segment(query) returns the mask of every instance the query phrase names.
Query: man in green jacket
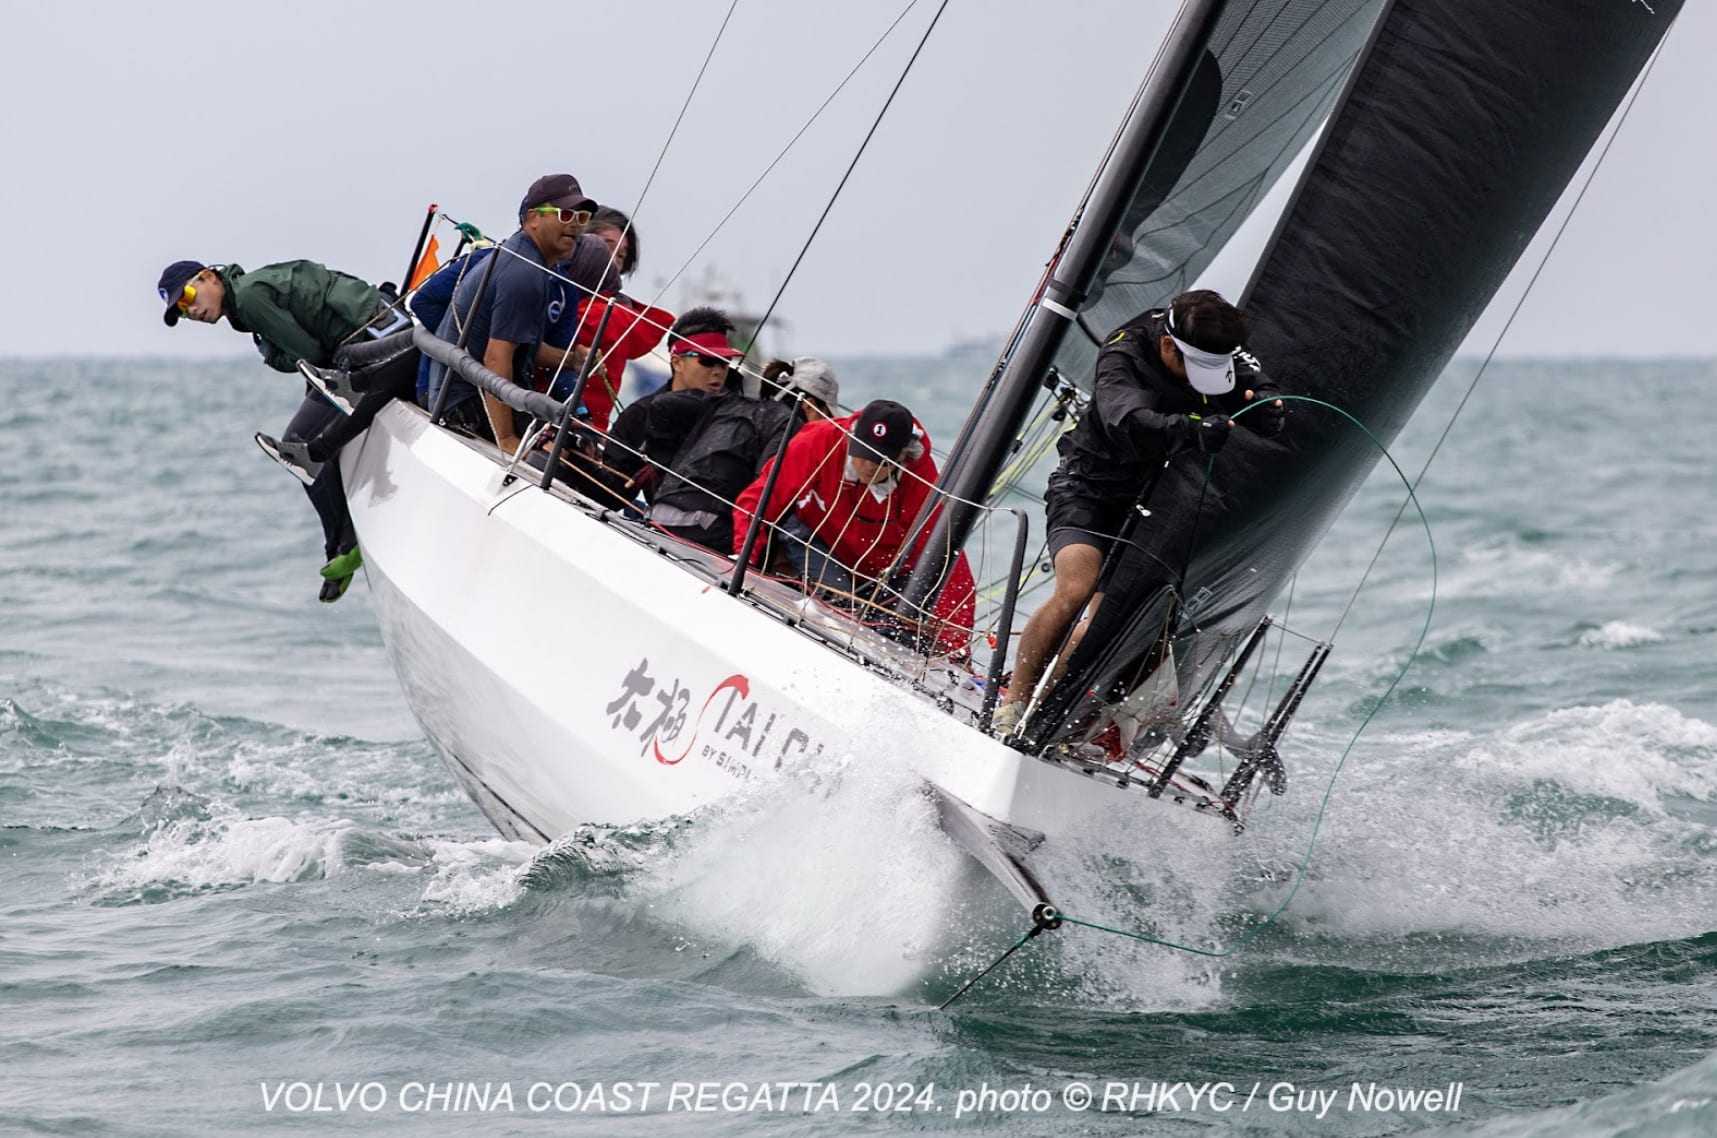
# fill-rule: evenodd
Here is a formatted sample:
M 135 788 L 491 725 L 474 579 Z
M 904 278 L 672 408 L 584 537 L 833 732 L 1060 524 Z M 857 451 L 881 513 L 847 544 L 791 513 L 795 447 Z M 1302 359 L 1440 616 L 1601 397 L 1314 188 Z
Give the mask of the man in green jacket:
M 321 366 L 333 363 L 336 351 L 370 331 L 397 320 L 380 291 L 369 283 L 314 262 L 301 260 L 269 265 L 248 273 L 237 265 L 211 266 L 195 261 L 177 261 L 162 272 L 157 292 L 166 305 L 163 321 L 171 328 L 183 317 L 211 325 L 225 318 L 233 329 L 250 334 L 269 368 L 295 374 L 300 359 Z M 306 484 L 306 492 L 323 525 L 327 563 L 322 570 L 321 601 L 333 602 L 343 595 L 361 561 L 336 462 L 313 464 L 303 454 L 304 444 L 342 416 L 342 412 L 318 393 L 310 389 L 279 442 L 258 434 L 257 442 Z

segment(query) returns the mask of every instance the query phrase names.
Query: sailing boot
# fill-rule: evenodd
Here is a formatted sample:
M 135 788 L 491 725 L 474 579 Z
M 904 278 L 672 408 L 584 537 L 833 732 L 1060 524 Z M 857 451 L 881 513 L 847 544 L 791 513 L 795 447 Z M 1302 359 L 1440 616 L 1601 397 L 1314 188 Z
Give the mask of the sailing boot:
M 321 576 L 328 579 L 350 578 L 363 563 L 361 549 L 355 545 L 344 552 L 330 559 L 320 571 Z
M 253 436 L 259 448 L 272 459 L 307 486 L 313 484 L 321 472 L 323 463 L 312 460 L 309 456 L 306 443 L 300 442 L 283 442 L 258 432 Z
M 328 400 L 348 416 L 352 414 L 356 403 L 361 395 L 354 386 L 349 372 L 335 368 L 316 367 L 305 360 L 299 360 L 297 366 L 300 374 Z
M 350 585 L 358 568 L 362 565 L 361 549 L 356 545 L 331 559 L 319 572 L 324 579 L 318 599 L 324 603 L 333 603 L 342 597 Z

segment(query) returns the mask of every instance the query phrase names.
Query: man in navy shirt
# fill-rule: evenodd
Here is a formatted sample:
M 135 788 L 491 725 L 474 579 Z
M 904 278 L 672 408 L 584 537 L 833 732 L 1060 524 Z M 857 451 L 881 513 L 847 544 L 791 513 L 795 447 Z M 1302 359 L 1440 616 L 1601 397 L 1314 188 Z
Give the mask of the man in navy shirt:
M 551 291 L 548 268 L 570 256 L 580 231 L 597 206 L 571 174 L 551 174 L 534 182 L 519 205 L 520 228 L 496 249 L 496 261 L 480 303 L 475 303 L 485 273 L 467 271 L 437 331 L 438 338 L 457 343 L 468 322 L 465 349 L 497 375 L 528 385 L 537 362 L 553 368 L 564 361 L 575 367 L 584 349 L 560 349 L 544 346 L 543 339 Z M 506 453 L 517 451 L 519 440 L 511 408 L 497 398 L 470 385 L 436 363 L 430 374 L 428 398 L 432 407 L 443 382 L 450 385 L 442 411 L 447 422 L 494 441 Z

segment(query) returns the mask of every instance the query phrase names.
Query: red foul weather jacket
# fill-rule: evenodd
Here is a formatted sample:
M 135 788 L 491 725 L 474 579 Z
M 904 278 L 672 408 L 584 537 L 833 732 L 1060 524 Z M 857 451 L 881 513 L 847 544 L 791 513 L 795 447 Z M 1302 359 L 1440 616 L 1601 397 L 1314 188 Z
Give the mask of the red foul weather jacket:
M 621 295 L 585 298 L 579 303 L 576 343 L 588 347 L 593 343 L 597 326 L 609 304 L 613 304 L 614 310 L 603 330 L 601 347 L 605 362 L 603 367 L 593 370 L 587 382 L 582 398 L 593 425 L 602 430 L 608 429 L 617 392 L 622 380 L 625 362 L 646 355 L 658 345 L 675 319 L 674 314 L 663 309 L 648 306 Z
M 923 446 L 920 457 L 905 467 L 893 492 L 879 502 L 864 485 L 846 479 L 848 437 L 859 416 L 856 412 L 840 419 L 808 422 L 789 441 L 770 501 L 763 511 L 766 522 L 779 523 L 791 513 L 803 521 L 840 562 L 857 573 L 874 579 L 882 576 L 905 541 L 909 527 L 925 501 L 937 473 L 926 436 L 915 420 L 915 434 Z M 756 509 L 774 460 L 771 456 L 752 483 L 739 495 L 733 515 L 736 551 Z
M 791 437 L 764 518 L 774 524 L 791 514 L 804 521 L 840 562 L 862 575 L 880 579 L 899 551 L 938 474 L 927 435 L 915 419 L 915 437 L 923 452 L 900 473 L 894 491 L 879 502 L 864 485 L 846 479 L 848 437 L 859 416 L 857 411 L 841 419 L 810 422 Z M 943 625 L 937 639 L 943 652 L 959 652 L 969 637 L 974 618 L 974 579 L 963 552 L 955 560 L 948 581 L 932 610 Z M 738 496 L 733 516 L 735 553 L 743 540 L 774 461 L 771 456 L 752 483 Z M 916 548 L 902 563 L 910 567 L 919 552 Z M 920 536 L 920 547 L 929 530 L 928 525 Z

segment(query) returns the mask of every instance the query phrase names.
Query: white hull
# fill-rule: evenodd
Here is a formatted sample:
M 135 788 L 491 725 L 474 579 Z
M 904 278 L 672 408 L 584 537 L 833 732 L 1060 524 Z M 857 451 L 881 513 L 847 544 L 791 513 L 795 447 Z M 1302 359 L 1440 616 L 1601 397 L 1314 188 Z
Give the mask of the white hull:
M 348 494 L 382 628 L 410 706 L 432 742 L 481 808 L 509 836 L 545 843 L 583 823 L 622 824 L 689 813 L 785 766 L 827 754 L 895 768 L 903 780 L 928 779 L 996 819 L 1053 836 L 1119 800 L 1145 795 L 1011 750 L 969 725 L 971 719 L 823 641 L 863 638 L 862 651 L 886 656 L 889 646 L 814 612 L 786 590 L 764 581 L 758 591 L 782 612 L 797 602 L 802 624 L 796 628 L 711 584 L 724 561 L 666 540 L 666 553 L 617 516 L 535 486 L 536 472 L 505 486 L 492 449 L 431 427 L 420 409 L 394 402 L 342 457 Z M 911 748 L 872 753 L 882 723 L 890 740 L 913 739 Z M 957 685 L 943 684 L 944 704 Z

